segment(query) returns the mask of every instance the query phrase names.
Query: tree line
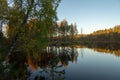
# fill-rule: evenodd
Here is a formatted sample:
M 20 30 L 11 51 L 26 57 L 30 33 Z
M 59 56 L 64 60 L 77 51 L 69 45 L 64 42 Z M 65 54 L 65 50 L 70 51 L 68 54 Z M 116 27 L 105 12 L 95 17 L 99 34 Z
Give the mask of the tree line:
M 119 45 L 120 47 L 120 25 L 118 25 L 113 28 L 103 30 L 99 30 L 85 36 L 82 36 L 78 39 L 76 40 L 79 40 L 79 44 L 91 46 L 92 48 L 92 46 L 97 47 L 107 48 L 112 49 L 120 49 Z

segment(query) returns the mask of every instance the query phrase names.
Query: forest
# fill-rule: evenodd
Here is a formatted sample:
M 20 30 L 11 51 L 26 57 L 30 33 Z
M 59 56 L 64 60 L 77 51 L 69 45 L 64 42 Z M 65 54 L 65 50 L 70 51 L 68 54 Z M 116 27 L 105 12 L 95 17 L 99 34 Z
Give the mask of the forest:
M 79 40 L 79 43 L 83 45 L 86 45 L 90 47 L 97 47 L 109 49 L 120 49 L 119 44 L 120 46 L 120 25 L 118 25 L 112 28 L 103 30 L 99 30 L 87 35 L 81 35 L 79 39 L 77 39 L 77 42 Z
M 120 49 L 119 44 L 120 46 L 120 25 L 117 25 L 112 28 L 108 29 L 99 30 L 92 32 L 94 33 L 88 34 L 78 34 L 77 24 L 72 25 L 74 24 L 68 25 L 67 19 L 66 21 L 64 18 L 64 20 L 56 24 L 55 28 L 54 29 L 52 37 L 50 39 L 51 43 L 50 41 L 50 45 L 57 46 L 65 46 L 76 45 L 80 44 L 78 45 L 85 45 L 89 47 L 97 47 L 109 49 Z

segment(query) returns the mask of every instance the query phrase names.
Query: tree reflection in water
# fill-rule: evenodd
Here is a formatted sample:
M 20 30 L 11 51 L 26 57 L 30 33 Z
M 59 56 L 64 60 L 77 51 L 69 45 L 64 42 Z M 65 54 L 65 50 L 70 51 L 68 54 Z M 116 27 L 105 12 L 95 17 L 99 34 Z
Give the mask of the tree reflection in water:
M 4 66 L 2 62 L 1 65 L 3 66 L 0 66 L 1 67 L 3 67 L 0 70 L 2 71 L 0 75 L 0 79 L 5 80 L 65 80 L 65 67 L 67 67 L 69 62 L 69 61 L 74 62 L 76 62 L 77 61 L 78 53 L 76 48 L 74 47 L 47 47 L 46 51 L 42 53 L 36 54 L 35 53 L 31 55 L 25 55 L 25 53 L 21 52 L 15 52 L 8 56 L 6 62 Z M 3 75 L 5 76 L 2 76 Z
M 36 60 L 38 67 L 35 71 L 35 69 L 32 68 L 34 67 L 30 67 L 32 62 L 33 65 L 34 64 L 34 65 L 31 66 L 37 65 L 35 64 L 33 63 L 33 58 L 32 60 L 29 58 L 31 61 L 31 62 L 28 62 L 29 66 L 29 68 L 28 66 L 30 72 L 31 72 L 29 79 L 31 80 L 35 79 L 35 78 L 39 80 L 39 79 L 41 80 L 41 78 L 44 80 L 64 80 L 65 78 L 65 68 L 68 64 L 69 61 L 73 61 L 71 62 L 78 60 L 76 59 L 78 56 L 77 49 L 73 47 L 72 48 L 68 47 L 58 47 L 60 48 L 54 47 L 47 47 L 47 51 L 45 53 L 41 53 L 39 57 L 39 61 L 38 59 Z
M 27 79 L 27 69 L 25 65 L 24 66 L 24 62 L 26 62 L 26 57 L 24 53 L 22 52 L 13 52 L 12 55 L 10 55 L 8 56 L 6 61 L 3 61 L 4 59 L 2 61 L 0 65 L 1 65 L 0 70 L 1 68 L 0 72 L 1 70 L 0 79 L 1 80 L 22 80 Z
M 84 46 L 72 46 L 70 47 L 47 47 L 45 52 L 37 54 L 36 53 L 32 54 L 26 54 L 23 52 L 21 52 L 17 51 L 12 53 L 11 55 L 7 56 L 7 60 L 5 56 L 1 54 L 0 55 L 0 80 L 65 80 L 66 77 L 65 68 L 66 67 L 69 65 L 69 62 L 77 62 L 78 54 L 78 50 L 76 49 L 79 48 L 81 49 L 79 53 L 81 53 L 81 58 L 83 57 L 84 53 L 84 51 L 82 51 L 82 48 L 87 48 Z M 100 49 L 102 48 L 91 48 L 95 51 L 104 53 L 109 54 L 113 54 L 117 56 L 120 56 L 120 50 Z M 74 47 L 78 47 L 76 48 Z
M 95 48 L 91 48 L 95 51 L 100 52 L 104 52 L 106 54 L 113 54 L 118 57 L 120 56 L 120 49 L 115 50 L 107 49 Z

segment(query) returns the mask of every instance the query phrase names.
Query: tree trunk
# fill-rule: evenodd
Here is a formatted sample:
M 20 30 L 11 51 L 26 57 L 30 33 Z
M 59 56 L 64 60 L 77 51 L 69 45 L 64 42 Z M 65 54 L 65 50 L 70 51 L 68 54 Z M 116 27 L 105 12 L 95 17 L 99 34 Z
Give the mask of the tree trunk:
M 31 11 L 28 11 L 22 23 L 19 28 L 19 30 L 12 42 L 10 48 L 7 53 L 9 56 L 15 49 L 15 47 L 17 42 L 19 38 L 23 27 L 25 27 L 25 26 L 27 22 L 28 16 L 30 12 Z

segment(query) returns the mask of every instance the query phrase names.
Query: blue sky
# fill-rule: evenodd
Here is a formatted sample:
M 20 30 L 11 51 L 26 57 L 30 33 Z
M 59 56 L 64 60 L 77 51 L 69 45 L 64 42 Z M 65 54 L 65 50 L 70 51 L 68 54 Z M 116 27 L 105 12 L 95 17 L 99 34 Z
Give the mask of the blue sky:
M 62 21 L 63 19 L 67 19 L 67 20 L 69 24 L 76 22 L 77 23 L 79 34 L 81 30 L 81 26 L 83 29 L 83 33 L 87 34 L 100 29 L 112 28 L 113 27 L 120 24 L 120 0 L 62 0 L 59 6 L 57 12 L 58 18 L 59 20 L 57 21 Z

